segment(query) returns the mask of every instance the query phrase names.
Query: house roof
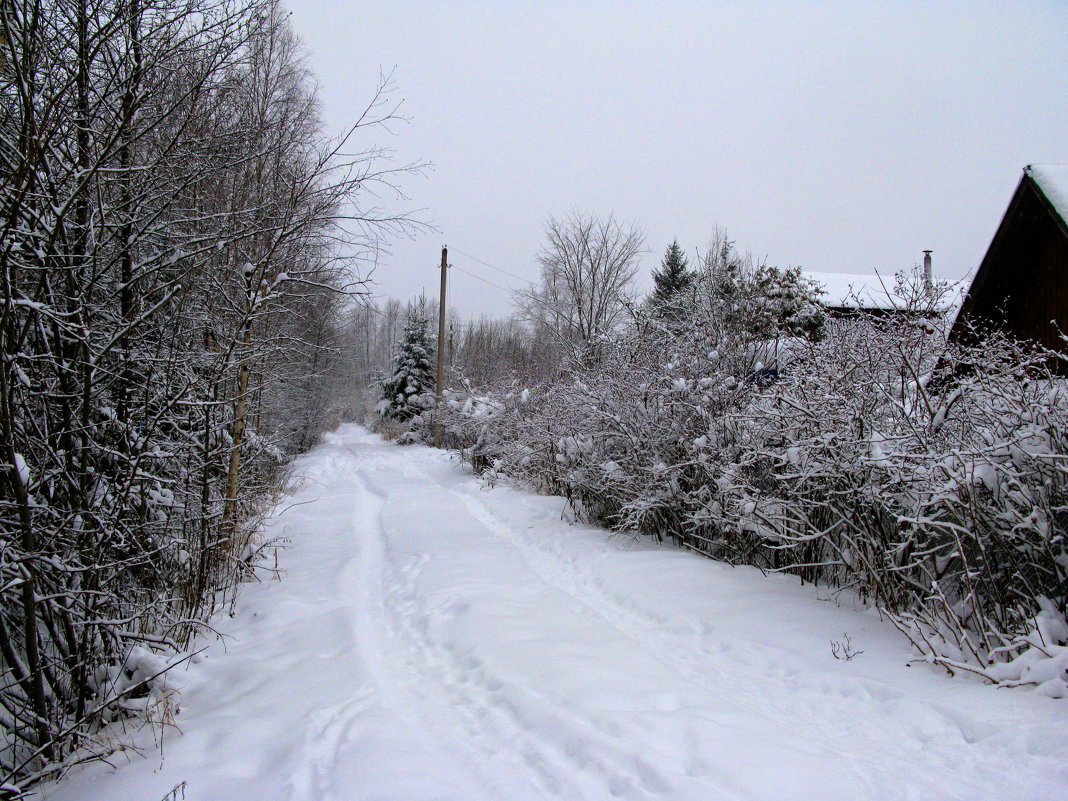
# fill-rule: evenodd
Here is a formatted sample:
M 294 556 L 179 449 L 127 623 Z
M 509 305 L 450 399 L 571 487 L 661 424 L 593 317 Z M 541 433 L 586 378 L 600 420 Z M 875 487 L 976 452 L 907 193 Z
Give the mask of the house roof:
M 1052 350 L 1064 350 L 1064 340 L 1060 332 L 1068 328 L 1068 219 L 1068 164 L 1027 166 L 1015 192 L 969 288 L 949 336 L 951 341 L 977 345 L 988 330 L 1001 330 L 1020 340 L 1029 340 Z M 1068 363 L 1057 361 L 1054 366 L 1062 375 L 1068 372 Z
M 1046 198 L 1063 223 L 1068 224 L 1068 164 L 1042 164 L 1028 165 L 1025 169 L 1025 174 L 1029 175 Z
M 890 310 L 902 306 L 902 299 L 895 294 L 895 279 L 893 275 L 833 273 L 813 272 L 806 271 L 804 275 L 818 283 L 825 292 L 819 299 L 827 307 L 845 309 L 869 309 Z

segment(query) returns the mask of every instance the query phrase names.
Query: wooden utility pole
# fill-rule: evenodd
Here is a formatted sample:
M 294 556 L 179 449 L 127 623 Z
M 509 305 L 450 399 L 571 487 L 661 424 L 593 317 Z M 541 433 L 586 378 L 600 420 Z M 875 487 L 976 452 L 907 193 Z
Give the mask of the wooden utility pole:
M 442 426 L 439 414 L 443 396 L 445 340 L 446 295 L 447 281 L 447 247 L 443 246 L 441 256 L 440 277 L 439 312 L 436 365 L 435 398 L 435 410 L 434 443 L 435 447 L 441 447 L 442 441 Z

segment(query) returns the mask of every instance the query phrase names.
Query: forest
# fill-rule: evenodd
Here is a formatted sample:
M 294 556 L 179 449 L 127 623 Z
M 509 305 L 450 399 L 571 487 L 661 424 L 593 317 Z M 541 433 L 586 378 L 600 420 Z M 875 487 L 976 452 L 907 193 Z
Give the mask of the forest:
M 187 647 L 232 596 L 258 557 L 257 520 L 284 486 L 287 460 L 310 445 L 335 420 L 350 385 L 350 365 L 341 359 L 343 338 L 362 334 L 343 320 L 368 292 L 363 275 L 383 240 L 419 225 L 404 212 L 387 211 L 382 198 L 397 195 L 398 178 L 421 167 L 393 163 L 374 133 L 398 117 L 387 76 L 368 87 L 368 104 L 339 138 L 323 135 L 313 80 L 283 9 L 275 0 L 91 0 L 47 2 L 2 4 L 0 68 L 0 258 L 2 265 L 0 432 L 5 469 L 0 487 L 0 652 L 3 662 L 0 725 L 5 733 L 0 781 L 26 780 L 75 751 L 89 753 L 101 725 L 141 707 L 158 671 L 153 651 Z

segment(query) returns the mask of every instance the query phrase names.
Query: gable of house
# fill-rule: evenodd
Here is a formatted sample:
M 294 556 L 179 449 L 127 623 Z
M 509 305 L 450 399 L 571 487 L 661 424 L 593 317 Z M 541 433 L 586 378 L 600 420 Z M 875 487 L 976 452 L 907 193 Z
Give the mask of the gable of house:
M 1065 350 L 1065 342 L 1060 332 L 1068 329 L 1068 170 L 1068 165 L 1027 167 L 997 231 L 964 299 L 949 338 L 963 344 L 976 344 L 987 331 L 1000 330 L 1018 339 L 1030 341 L 1051 349 Z

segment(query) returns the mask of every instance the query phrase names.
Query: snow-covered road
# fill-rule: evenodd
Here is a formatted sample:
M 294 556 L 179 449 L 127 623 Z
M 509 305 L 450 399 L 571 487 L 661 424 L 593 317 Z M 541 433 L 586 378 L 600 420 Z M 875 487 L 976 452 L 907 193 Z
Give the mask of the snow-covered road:
M 346 425 L 296 465 L 305 485 L 272 523 L 293 542 L 281 559 L 287 578 L 247 587 L 234 618 L 219 621 L 229 639 L 175 678 L 183 688 L 179 731 L 165 730 L 162 756 L 151 749 L 152 733 L 141 732 L 146 755 L 115 756 L 115 766 L 87 765 L 44 794 L 48 801 L 157 801 L 184 780 L 186 801 L 458 801 L 652 799 L 706 801 L 718 799 L 939 799 L 1068 799 L 1068 703 L 947 678 L 924 665 L 907 668 L 910 652 L 899 634 L 870 614 L 839 608 L 793 578 L 733 568 L 665 547 L 629 544 L 562 520 L 562 501 L 505 489 L 485 490 L 437 451 L 386 445 L 360 428 Z M 833 658 L 830 645 L 848 634 L 858 655 L 849 662 Z

